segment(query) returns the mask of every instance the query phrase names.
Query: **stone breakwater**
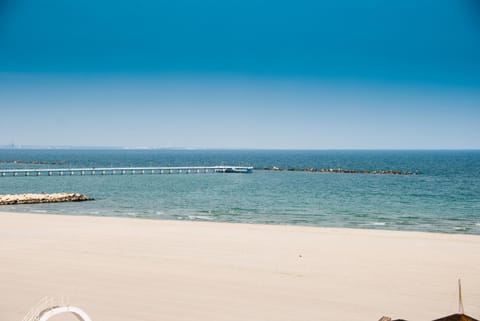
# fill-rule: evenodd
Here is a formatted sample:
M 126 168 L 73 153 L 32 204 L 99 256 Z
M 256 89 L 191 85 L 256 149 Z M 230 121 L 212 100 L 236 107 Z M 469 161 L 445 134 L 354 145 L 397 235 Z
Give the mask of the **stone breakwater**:
M 4 195 L 0 195 L 0 205 L 28 204 L 43 203 L 65 202 L 88 201 L 94 199 L 79 193 L 61 193 L 45 194 L 20 194 Z
M 0 161 L 0 164 L 4 164 L 23 165 L 62 165 L 66 163 L 65 161 L 57 161 L 53 162 L 45 161 L 26 161 L 18 160 L 14 160 L 12 161 Z
M 273 167 L 271 168 L 256 168 L 256 170 L 277 171 L 305 172 L 310 172 L 333 173 L 357 174 L 366 174 L 389 175 L 414 175 L 419 174 L 416 172 L 401 171 L 391 170 L 372 171 L 368 170 L 357 170 L 337 168 L 306 168 L 302 169 L 296 168 L 285 168 Z

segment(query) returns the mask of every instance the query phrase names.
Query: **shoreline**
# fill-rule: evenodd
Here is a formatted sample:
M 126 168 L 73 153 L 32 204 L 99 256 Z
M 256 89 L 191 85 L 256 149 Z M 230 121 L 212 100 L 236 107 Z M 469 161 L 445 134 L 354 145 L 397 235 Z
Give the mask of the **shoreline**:
M 303 231 L 317 232 L 321 231 L 328 232 L 336 232 L 369 233 L 386 234 L 383 236 L 392 235 L 399 237 L 402 235 L 407 235 L 420 237 L 437 236 L 453 236 L 478 238 L 480 241 L 480 234 L 471 234 L 456 232 L 454 233 L 429 231 L 407 230 L 403 230 L 380 228 L 360 227 L 347 227 L 325 226 L 290 224 L 279 224 L 232 222 L 204 220 L 170 219 L 158 219 L 149 217 L 135 216 L 118 216 L 112 215 L 80 214 L 54 213 L 44 212 L 26 212 L 3 210 L 0 207 L 0 215 L 15 215 L 55 217 L 70 217 L 90 219 L 104 219 L 141 221 L 158 222 L 201 225 L 218 225 L 218 227 L 240 226 L 246 228 L 253 228 L 257 227 L 267 229 L 271 228 L 276 231 L 279 228 Z M 30 204 L 19 204 L 22 205 L 32 205 Z
M 107 215 L 81 213 L 82 214 L 72 214 L 64 212 L 50 212 L 42 210 L 34 211 L 16 211 L 11 208 L 7 209 L 3 209 L 0 205 L 0 216 L 2 213 L 11 214 L 19 214 L 63 216 L 88 217 L 127 219 L 174 222 L 183 222 L 202 223 L 243 225 L 250 226 L 268 226 L 309 228 L 328 229 L 350 230 L 373 231 L 397 232 L 406 233 L 418 233 L 446 235 L 475 236 L 480 237 L 480 233 L 464 233 L 469 230 L 463 229 L 456 229 L 449 231 L 435 231 L 408 229 L 403 229 L 385 228 L 385 224 L 378 225 L 374 222 L 355 227 L 339 226 L 312 225 L 272 223 L 240 222 L 236 221 L 219 221 L 203 219 L 189 219 L 159 218 L 155 218 L 147 216 L 116 215 L 110 214 Z M 4 205 L 5 207 L 10 206 L 16 206 L 42 204 L 46 203 L 26 203 L 24 204 L 14 204 Z M 70 203 L 68 202 L 52 202 L 55 203 Z M 93 197 L 88 200 L 95 200 Z
M 479 270 L 480 236 L 474 235 L 300 226 L 158 220 L 115 217 L 0 212 L 0 242 L 3 246 L 0 259 L 0 281 L 7 296 L 0 304 L 0 318 L 8 320 L 21 320 L 34 304 L 44 296 L 69 296 L 72 304 L 80 306 L 95 320 L 219 320 L 352 320 L 378 320 L 383 315 L 414 321 L 432 320 L 457 311 L 456 278 L 462 278 L 465 313 L 479 318 L 480 278 Z

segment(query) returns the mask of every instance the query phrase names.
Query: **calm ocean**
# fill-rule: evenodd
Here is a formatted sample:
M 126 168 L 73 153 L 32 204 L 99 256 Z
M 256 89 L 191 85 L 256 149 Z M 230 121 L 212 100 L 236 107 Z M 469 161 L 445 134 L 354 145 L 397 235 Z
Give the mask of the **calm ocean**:
M 340 168 L 360 170 L 384 170 L 417 171 L 419 175 L 382 175 L 256 171 L 252 174 L 210 174 L 83 176 L 0 177 L 0 194 L 52 192 L 78 192 L 96 198 L 91 202 L 3 206 L 0 211 L 150 218 L 154 219 L 211 221 L 340 227 L 480 234 L 480 151 L 325 151 L 195 150 L 18 150 L 0 150 L 0 168 L 103 167 L 144 166 L 231 165 L 249 165 L 260 168 L 274 166 L 288 168 Z M 38 165 L 13 164 L 12 161 L 35 162 L 52 162 L 60 164 Z

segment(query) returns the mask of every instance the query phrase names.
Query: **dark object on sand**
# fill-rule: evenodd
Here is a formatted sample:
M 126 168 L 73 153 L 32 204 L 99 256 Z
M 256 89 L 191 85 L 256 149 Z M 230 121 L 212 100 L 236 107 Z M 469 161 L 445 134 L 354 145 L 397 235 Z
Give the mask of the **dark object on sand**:
M 453 314 L 445 317 L 434 320 L 432 321 L 480 321 L 462 313 L 456 313 L 458 314 Z
M 461 285 L 461 281 L 459 278 L 458 283 L 458 289 L 459 309 L 459 313 L 454 314 L 437 319 L 436 319 L 432 321 L 480 321 L 474 318 L 464 314 L 464 310 L 462 296 Z M 378 321 L 405 321 L 407 320 L 400 319 L 392 320 L 390 317 L 384 316 Z

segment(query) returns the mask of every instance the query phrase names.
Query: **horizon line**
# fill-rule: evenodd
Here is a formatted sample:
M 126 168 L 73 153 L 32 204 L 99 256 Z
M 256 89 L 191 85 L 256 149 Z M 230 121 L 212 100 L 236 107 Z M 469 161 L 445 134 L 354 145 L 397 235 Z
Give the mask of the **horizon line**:
M 218 151 L 222 150 L 241 151 L 323 151 L 480 151 L 480 148 L 266 148 L 244 147 L 233 148 L 227 147 L 147 147 L 109 146 L 65 146 L 61 145 L 57 146 L 29 145 L 0 145 L 0 150 L 169 150 L 186 151 L 190 150 L 195 151 L 205 150 Z

